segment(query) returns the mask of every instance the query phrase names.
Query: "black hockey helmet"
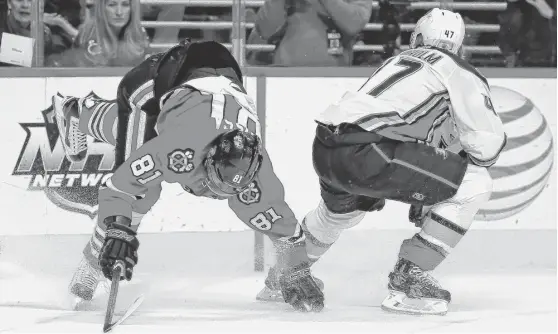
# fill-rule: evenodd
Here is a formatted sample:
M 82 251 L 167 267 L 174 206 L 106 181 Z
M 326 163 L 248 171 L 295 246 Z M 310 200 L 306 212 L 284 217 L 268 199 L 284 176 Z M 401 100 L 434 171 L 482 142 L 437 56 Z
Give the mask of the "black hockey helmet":
M 259 171 L 263 160 L 261 140 L 255 135 L 245 131 L 237 130 L 233 130 L 222 134 L 213 141 L 209 146 L 209 150 L 204 161 L 204 165 L 206 169 L 207 175 L 204 185 L 214 194 L 218 197 L 228 197 L 236 195 L 245 189 L 253 182 Z

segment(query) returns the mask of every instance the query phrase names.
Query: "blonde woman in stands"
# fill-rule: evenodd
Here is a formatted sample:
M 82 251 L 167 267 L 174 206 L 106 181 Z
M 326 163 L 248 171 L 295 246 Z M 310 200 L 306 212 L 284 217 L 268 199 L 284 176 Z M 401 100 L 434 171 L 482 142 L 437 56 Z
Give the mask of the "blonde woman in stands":
M 145 59 L 148 46 L 148 37 L 140 23 L 141 17 L 140 4 L 139 0 L 98 0 L 94 5 L 93 12 L 95 17 L 91 20 L 86 20 L 79 31 L 69 62 L 76 66 L 90 67 L 97 66 L 135 66 Z

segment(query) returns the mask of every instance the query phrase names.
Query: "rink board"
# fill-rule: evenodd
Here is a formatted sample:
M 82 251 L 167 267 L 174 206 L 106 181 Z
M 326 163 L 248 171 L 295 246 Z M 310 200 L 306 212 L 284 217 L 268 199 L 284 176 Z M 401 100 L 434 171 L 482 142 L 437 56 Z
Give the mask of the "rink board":
M 64 159 L 62 147 L 48 113 L 52 95 L 58 92 L 65 94 L 82 96 L 92 91 L 105 98 L 114 98 L 120 77 L 59 77 L 55 78 L 0 78 L 0 89 L 4 94 L 0 102 L 5 118 L 0 124 L 0 148 L 4 154 L 0 168 L 0 196 L 3 206 L 2 217 L 4 222 L 18 222 L 0 224 L 0 235 L 90 233 L 97 208 L 93 202 L 98 184 L 109 176 L 113 161 L 112 148 L 105 144 L 93 144 L 97 159 L 83 164 L 70 165 Z M 265 107 L 260 111 L 265 121 L 265 143 L 273 159 L 274 168 L 285 187 L 287 201 L 299 219 L 320 201 L 318 184 L 311 162 L 311 144 L 315 128 L 313 120 L 316 115 L 348 89 L 353 89 L 362 84 L 363 78 L 301 78 L 275 77 L 260 79 L 251 77 L 246 80 L 249 93 L 257 99 L 265 99 Z M 144 219 L 141 232 L 216 231 L 238 231 L 247 229 L 228 209 L 226 203 L 196 198 L 184 193 L 178 185 L 165 185 L 161 200 Z M 532 205 L 516 215 L 499 221 L 475 222 L 472 229 L 556 229 L 556 164 L 554 164 L 549 183 Z M 489 78 L 491 84 L 512 89 L 529 98 L 543 113 L 556 138 L 556 94 L 556 79 L 504 78 Z M 391 202 L 381 211 L 368 216 L 354 229 L 412 229 L 407 221 L 407 206 Z M 82 188 L 77 192 L 63 185 L 69 182 L 68 173 L 74 176 L 73 187 Z M 32 160 L 42 168 L 37 171 L 21 162 Z M 36 156 L 41 156 L 43 165 Z
M 134 280 L 121 289 L 117 312 L 143 292 L 147 300 L 118 332 L 123 333 L 174 332 L 304 333 L 355 332 L 501 332 L 556 331 L 556 170 L 554 166 L 549 184 L 531 206 L 514 216 L 501 221 L 475 222 L 470 232 L 436 272 L 436 278 L 452 292 L 453 300 L 447 317 L 403 317 L 382 312 L 379 306 L 384 297 L 388 273 L 395 262 L 401 241 L 418 230 L 407 221 L 407 206 L 389 202 L 383 211 L 368 215 L 360 225 L 344 233 L 332 249 L 314 268 L 314 273 L 325 281 L 326 307 L 324 313 L 307 315 L 294 313 L 285 305 L 263 304 L 255 301 L 254 296 L 263 285 L 264 273 L 254 272 L 254 235 L 230 211 L 225 203 L 190 197 L 175 185 L 165 185 L 162 199 L 145 218 L 141 228 L 141 245 Z M 25 332 L 100 333 L 106 295 L 102 295 L 84 312 L 71 312 L 66 302 L 66 287 L 94 225 L 94 207 L 81 207 L 81 211 L 55 204 L 56 192 L 28 189 L 34 175 L 14 175 L 14 169 L 30 131 L 47 153 L 50 178 L 67 172 L 57 165 L 64 159 L 55 138 L 50 138 L 42 111 L 50 107 L 50 97 L 58 91 L 64 94 L 84 95 L 92 91 L 105 98 L 113 98 L 120 77 L 82 77 L 40 78 L 30 77 L 0 79 L 0 88 L 4 93 L 0 103 L 6 117 L 0 125 L 2 160 L 0 164 L 0 197 L 2 201 L 0 232 L 0 331 L 10 333 Z M 314 127 L 312 117 L 346 90 L 362 84 L 362 78 L 293 78 L 292 77 L 247 78 L 247 87 L 252 96 L 265 100 L 266 145 L 273 157 L 275 170 L 285 185 L 288 202 L 299 219 L 319 202 L 319 193 L 310 160 L 310 148 Z M 556 94 L 556 79 L 490 78 L 489 83 L 516 90 L 531 99 L 543 113 L 556 137 Z M 96 146 L 99 156 L 109 160 L 97 161 L 98 166 L 74 166 L 71 172 L 94 179 L 109 173 L 100 166 L 110 164 L 111 155 L 107 147 Z M 93 189 L 82 189 L 80 194 L 91 195 Z M 55 188 L 61 176 L 51 181 Z

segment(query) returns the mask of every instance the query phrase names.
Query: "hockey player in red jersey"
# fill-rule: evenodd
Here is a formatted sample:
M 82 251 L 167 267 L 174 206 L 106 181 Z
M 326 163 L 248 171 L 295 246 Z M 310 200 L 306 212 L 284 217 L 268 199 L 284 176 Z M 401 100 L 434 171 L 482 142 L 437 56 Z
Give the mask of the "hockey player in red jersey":
M 84 257 L 70 284 L 70 292 L 81 300 L 91 300 L 102 275 L 110 279 L 115 262 L 120 260 L 126 264 L 123 278 L 130 280 L 136 263 L 139 244 L 136 232 L 142 217 L 158 201 L 161 190 L 161 182 L 178 183 L 192 195 L 228 200 L 229 206 L 242 221 L 253 229 L 269 236 L 278 251 L 277 266 L 273 269 L 277 289 L 288 303 L 300 311 L 321 311 L 324 305 L 321 283 L 311 275 L 303 233 L 292 211 L 285 202 L 283 186 L 274 173 L 271 162 L 261 143 L 261 129 L 253 101 L 246 93 L 242 84 L 242 75 L 237 63 L 227 49 L 215 42 L 191 43 L 187 42 L 150 58 L 130 71 L 121 81 L 116 102 L 103 100 L 92 96 L 84 98 L 64 97 L 59 95 L 54 98 L 58 126 L 67 155 L 74 161 L 86 157 L 86 134 L 116 146 L 115 152 L 117 168 L 112 176 L 99 190 L 99 207 L 98 222 L 93 235 L 84 250 Z M 255 186 L 259 192 L 259 202 L 246 201 L 243 196 Z
M 443 314 L 447 312 L 451 296 L 429 273 L 437 267 L 465 235 L 481 205 L 489 200 L 492 189 L 492 180 L 486 168 L 495 163 L 506 142 L 503 126 L 491 103 L 490 90 L 486 79 L 460 57 L 465 29 L 461 15 L 446 10 L 434 9 L 419 20 L 411 38 L 411 48 L 386 61 L 357 92 L 348 92 L 337 102 L 329 106 L 316 120 L 318 124 L 313 149 L 313 163 L 320 180 L 322 200 L 318 207 L 307 214 L 303 222 L 309 256 L 315 260 L 319 259 L 339 237 L 342 231 L 358 224 L 367 212 L 382 210 L 386 199 L 411 204 L 410 219 L 422 230 L 402 243 L 395 267 L 389 275 L 388 296 L 382 303 L 382 309 L 399 312 L 425 314 Z

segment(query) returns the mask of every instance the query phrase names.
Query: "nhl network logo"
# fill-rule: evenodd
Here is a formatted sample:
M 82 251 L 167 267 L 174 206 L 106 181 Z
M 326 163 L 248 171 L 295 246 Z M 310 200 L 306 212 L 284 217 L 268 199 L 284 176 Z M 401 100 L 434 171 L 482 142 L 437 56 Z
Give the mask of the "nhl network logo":
M 63 147 L 55 121 L 53 105 L 42 111 L 44 123 L 19 123 L 27 135 L 15 167 L 12 174 L 16 176 L 29 177 L 28 191 L 44 191 L 48 199 L 62 209 L 87 215 L 92 219 L 96 216 L 98 208 L 98 187 L 111 176 L 114 168 L 114 149 L 111 145 L 97 141 L 88 143 L 88 156 L 81 162 L 71 162 L 65 156 Z M 95 96 L 93 92 L 88 96 Z

